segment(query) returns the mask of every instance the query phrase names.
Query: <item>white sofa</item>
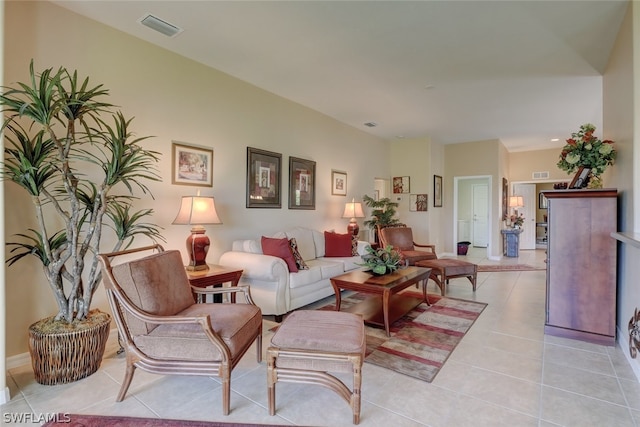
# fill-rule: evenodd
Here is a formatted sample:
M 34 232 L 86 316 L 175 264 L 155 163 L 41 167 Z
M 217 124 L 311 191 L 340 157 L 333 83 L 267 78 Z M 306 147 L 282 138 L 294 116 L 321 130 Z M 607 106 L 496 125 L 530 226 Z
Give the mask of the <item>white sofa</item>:
M 363 262 L 360 255 L 364 254 L 367 242 L 359 241 L 357 246 L 358 256 L 344 257 L 325 257 L 325 243 L 324 232 L 299 227 L 286 231 L 268 237 L 295 239 L 301 256 L 310 269 L 290 273 L 284 259 L 262 254 L 261 240 L 237 240 L 233 242 L 231 251 L 222 254 L 219 264 L 244 270 L 239 284 L 249 285 L 252 298 L 261 309 L 264 315 L 275 315 L 277 320 L 286 313 L 334 294 L 330 279 L 351 270 L 362 268 L 358 264 Z

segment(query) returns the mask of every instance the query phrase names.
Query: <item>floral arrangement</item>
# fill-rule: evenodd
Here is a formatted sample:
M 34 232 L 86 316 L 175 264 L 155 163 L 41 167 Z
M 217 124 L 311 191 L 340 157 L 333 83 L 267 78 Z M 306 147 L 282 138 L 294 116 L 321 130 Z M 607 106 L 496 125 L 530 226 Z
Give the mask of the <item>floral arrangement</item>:
M 503 219 L 507 224 L 505 225 L 509 226 L 510 225 L 515 228 L 518 228 L 523 226 L 525 218 L 523 214 L 521 212 L 519 215 L 513 214 L 509 215 L 505 215 Z
M 373 249 L 369 244 L 365 249 L 367 253 L 361 256 L 365 263 L 357 265 L 365 266 L 375 274 L 381 275 L 395 271 L 401 266 L 404 265 L 404 260 L 402 254 L 391 246 L 390 244 L 383 248 Z
M 572 137 L 566 140 L 567 144 L 563 148 L 557 166 L 562 170 L 566 171 L 570 174 L 575 172 L 581 167 L 585 167 L 591 169 L 592 174 L 598 176 L 602 174 L 608 166 L 614 164 L 616 156 L 616 151 L 613 146 L 614 142 L 610 140 L 606 140 L 602 141 L 593 135 L 596 128 L 591 124 L 583 124 L 578 132 L 572 133 Z

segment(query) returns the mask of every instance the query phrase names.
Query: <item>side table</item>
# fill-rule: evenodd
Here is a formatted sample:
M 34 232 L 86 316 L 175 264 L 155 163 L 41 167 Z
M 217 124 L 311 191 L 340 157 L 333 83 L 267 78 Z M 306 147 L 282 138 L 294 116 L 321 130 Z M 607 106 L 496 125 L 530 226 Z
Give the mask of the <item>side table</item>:
M 519 235 L 524 230 L 520 229 L 502 229 L 501 232 L 504 238 L 504 250 L 503 254 L 508 257 L 519 257 Z
M 237 286 L 244 270 L 226 267 L 214 264 L 208 264 L 209 270 L 191 271 L 187 270 L 187 274 L 191 286 L 202 288 L 206 288 L 210 286 L 217 287 L 221 287 L 223 283 L 230 282 L 230 286 Z M 206 302 L 206 296 L 194 294 L 194 299 L 197 302 Z M 213 302 L 218 303 L 222 302 L 222 295 L 213 295 Z M 231 298 L 232 302 L 235 302 L 235 293 L 231 293 Z M 204 296 L 205 301 L 201 300 Z

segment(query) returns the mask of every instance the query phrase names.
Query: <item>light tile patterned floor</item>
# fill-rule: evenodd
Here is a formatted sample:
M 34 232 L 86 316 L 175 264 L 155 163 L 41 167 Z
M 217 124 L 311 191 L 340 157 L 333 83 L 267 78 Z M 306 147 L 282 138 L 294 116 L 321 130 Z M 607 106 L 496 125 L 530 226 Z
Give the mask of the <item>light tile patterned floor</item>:
M 488 306 L 431 384 L 407 377 L 366 363 L 363 370 L 362 412 L 360 426 L 431 426 L 435 427 L 484 426 L 640 426 L 640 386 L 620 348 L 606 347 L 544 335 L 545 271 L 480 273 L 475 295 L 466 279 L 451 280 L 448 296 L 487 302 Z M 12 400 L 1 407 L 4 421 L 6 413 L 41 413 L 67 412 L 254 423 L 314 426 L 351 426 L 351 413 L 347 404 L 330 391 L 320 387 L 282 383 L 277 386 L 277 416 L 271 417 L 267 413 L 266 366 L 255 362 L 255 352 L 250 350 L 232 374 L 231 414 L 226 417 L 221 414 L 219 383 L 215 379 L 196 377 L 165 377 L 137 372 L 126 398 L 121 404 L 114 402 L 124 370 L 123 356 L 116 355 L 117 345 L 111 341 L 100 371 L 90 377 L 71 384 L 56 386 L 43 386 L 35 383 L 29 365 L 11 369 L 9 383 Z M 520 251 L 520 258 L 503 259 L 500 263 L 522 263 L 543 265 L 544 251 Z M 469 254 L 461 259 L 492 265 L 498 262 L 486 260 L 484 249 L 470 248 Z M 265 349 L 271 335 L 269 328 L 275 323 L 265 320 Z M 432 282 L 429 291 L 437 292 Z

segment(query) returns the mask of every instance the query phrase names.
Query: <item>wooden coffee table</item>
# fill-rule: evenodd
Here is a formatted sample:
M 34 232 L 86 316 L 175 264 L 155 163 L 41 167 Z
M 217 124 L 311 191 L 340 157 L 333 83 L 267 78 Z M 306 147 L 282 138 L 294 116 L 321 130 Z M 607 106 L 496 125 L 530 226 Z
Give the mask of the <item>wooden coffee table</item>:
M 354 271 L 332 278 L 331 282 L 336 296 L 336 311 L 340 311 L 341 303 L 341 290 L 349 290 L 372 295 L 368 298 L 344 311 L 360 314 L 366 323 L 384 327 L 386 334 L 390 336 L 389 326 L 398 319 L 423 302 L 428 302 L 426 295 L 426 286 L 423 286 L 423 297 L 419 298 L 403 295 L 398 295 L 398 293 L 412 285 L 428 281 L 432 269 L 410 266 L 387 275 L 377 276 L 365 271 Z

